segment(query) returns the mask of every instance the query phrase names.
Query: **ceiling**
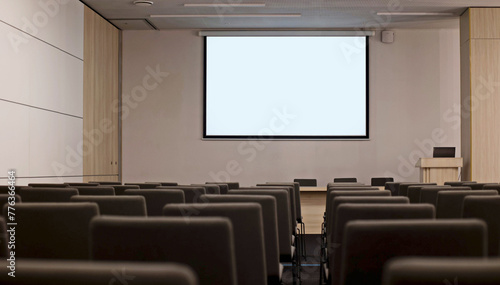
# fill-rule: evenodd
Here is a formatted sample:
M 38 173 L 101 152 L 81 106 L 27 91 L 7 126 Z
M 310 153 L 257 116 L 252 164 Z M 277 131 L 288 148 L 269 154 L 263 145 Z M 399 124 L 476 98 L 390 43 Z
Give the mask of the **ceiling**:
M 80 0 L 121 29 L 128 30 L 211 29 L 370 29 L 368 30 L 390 28 L 409 27 L 455 19 L 468 7 L 500 7 L 500 1 L 496 0 L 353 0 L 201 0 L 153 0 L 154 4 L 149 7 L 140 7 L 133 4 L 134 0 Z M 392 12 L 409 13 L 414 12 L 437 13 L 452 13 L 452 15 L 428 15 L 424 16 L 398 15 L 380 16 L 378 12 Z M 189 7 L 184 4 L 205 4 L 216 5 L 211 7 Z M 236 7 L 231 5 L 249 4 L 255 4 L 262 7 Z M 168 17 L 151 17 L 151 15 L 168 15 Z

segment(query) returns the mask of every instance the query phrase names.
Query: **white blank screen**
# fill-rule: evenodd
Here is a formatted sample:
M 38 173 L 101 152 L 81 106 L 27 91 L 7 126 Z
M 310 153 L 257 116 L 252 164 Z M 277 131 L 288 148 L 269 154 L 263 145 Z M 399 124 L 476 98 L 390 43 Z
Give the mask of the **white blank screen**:
M 340 138 L 344 137 L 367 138 L 367 77 L 366 37 L 335 37 L 206 37 L 205 110 L 205 138 L 240 137 L 314 137 Z

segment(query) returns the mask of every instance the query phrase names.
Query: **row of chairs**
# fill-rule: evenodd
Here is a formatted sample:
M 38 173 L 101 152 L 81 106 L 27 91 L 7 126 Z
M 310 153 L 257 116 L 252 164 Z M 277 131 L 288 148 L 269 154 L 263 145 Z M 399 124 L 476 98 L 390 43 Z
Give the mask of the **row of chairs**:
M 371 178 L 371 186 L 385 186 L 386 181 L 387 182 L 392 182 L 395 180 L 391 177 L 373 177 L 375 178 Z M 300 186 L 317 186 L 317 180 L 315 179 L 294 179 L 294 182 L 296 182 L 300 184 Z M 334 183 L 357 183 L 357 178 L 351 177 L 348 177 L 344 178 L 334 178 Z
M 322 256 L 321 283 L 325 281 L 331 284 L 381 284 L 384 263 L 393 257 L 410 255 L 428 256 L 486 257 L 489 249 L 500 249 L 500 240 L 488 239 L 488 233 L 495 230 L 488 221 L 488 213 L 498 221 L 500 217 L 499 210 L 491 212 L 489 208 L 500 208 L 498 192 L 492 193 L 487 196 L 468 195 L 459 217 L 472 218 L 476 219 L 456 219 L 444 218 L 436 220 L 436 205 L 424 203 L 411 203 L 407 196 L 391 196 L 391 191 L 370 189 L 365 186 L 345 186 L 341 189 L 329 185 L 323 235 L 325 244 Z M 429 185 L 420 185 L 421 189 L 437 187 Z M 412 192 L 414 184 L 407 187 Z M 425 284 L 423 283 L 397 283 L 401 284 Z M 397 191 L 404 191 L 405 186 L 401 187 Z M 385 276 L 390 276 L 391 268 Z M 441 200 L 447 200 L 438 194 Z M 457 191 L 444 190 L 448 193 Z M 443 187 L 438 189 L 448 189 Z
M 266 284 L 255 279 L 263 276 L 262 272 L 267 272 L 268 282 L 272 284 L 279 283 L 283 267 L 279 262 L 292 262 L 297 273 L 297 266 L 300 262 L 293 246 L 291 222 L 298 216 L 295 206 L 290 203 L 295 194 L 291 189 L 277 186 L 281 183 L 271 183 L 255 188 L 243 188 L 228 191 L 229 195 L 207 194 L 201 190 L 201 195 L 192 201 L 200 204 L 177 204 L 170 202 L 170 213 L 168 206 L 161 209 L 161 215 L 181 216 L 185 224 L 187 218 L 191 226 L 191 219 L 200 216 L 222 215 L 221 211 L 231 213 L 230 226 L 234 232 L 234 243 L 238 245 L 232 247 L 230 251 L 236 251 L 236 268 L 254 268 L 253 273 L 241 269 L 242 273 L 246 272 L 245 276 L 238 275 L 239 284 Z M 33 187 L 23 187 L 18 191 L 21 195 L 18 201 L 24 201 L 16 206 L 16 210 L 22 214 L 16 218 L 36 223 L 32 225 L 27 222 L 23 227 L 29 231 L 19 236 L 29 237 L 34 235 L 30 231 L 40 232 L 49 231 L 54 234 L 62 231 L 72 233 L 79 232 L 80 239 L 73 239 L 64 234 L 59 234 L 60 240 L 51 235 L 44 236 L 48 239 L 39 239 L 35 242 L 27 240 L 17 242 L 34 246 L 23 252 L 22 248 L 17 254 L 22 257 L 47 257 L 68 259 L 85 258 L 84 244 L 94 244 L 90 241 L 85 241 L 85 224 L 93 223 L 92 217 L 98 216 L 104 211 L 109 214 L 117 215 L 131 209 L 132 205 L 140 204 L 138 197 L 129 195 L 136 194 L 142 198 L 142 212 L 133 212 L 138 216 L 144 216 L 145 208 L 149 209 L 148 200 L 158 202 L 158 196 L 147 199 L 149 194 L 184 192 L 162 186 L 155 185 L 156 189 L 147 189 L 150 185 L 135 185 L 134 189 L 128 189 L 123 192 L 124 196 L 102 195 L 70 195 L 68 201 L 80 203 L 71 204 L 65 203 L 68 198 L 64 195 L 58 195 L 64 202 L 50 203 L 46 200 L 54 199 L 54 195 L 67 192 L 78 193 L 80 187 L 100 187 L 98 186 L 81 186 L 53 188 Z M 60 207 L 75 208 L 75 204 L 80 207 L 73 212 L 79 219 L 67 219 L 73 215 L 68 213 L 62 214 Z M 116 201 L 128 199 L 127 204 L 122 203 L 120 210 L 111 210 Z M 216 203 L 236 201 L 238 205 L 226 205 L 222 211 Z M 239 212 L 251 210 L 259 215 L 249 218 Z M 252 247 L 243 242 L 253 235 Z M 259 244 L 265 256 L 260 261 L 259 256 L 260 249 L 256 249 Z M 50 244 L 58 244 L 57 250 L 61 255 L 54 254 L 55 248 L 51 248 Z M 110 240 L 109 235 L 103 234 L 103 240 L 114 242 L 115 238 Z M 31 219 L 22 217 L 23 213 L 27 214 L 38 217 Z M 127 218 L 121 217 L 121 222 L 128 219 L 146 219 L 141 217 Z M 246 205 L 242 202 L 259 202 L 259 204 Z M 125 242 L 129 241 L 130 234 L 124 234 Z M 52 225 L 56 228 L 42 228 L 48 224 Z M 46 203 L 34 203 L 37 198 Z M 256 270 L 263 265 L 265 270 Z M 266 239 L 262 238 L 265 229 Z M 187 186 L 183 189 L 194 190 Z M 267 216 L 263 220 L 263 211 Z M 177 237 L 177 241 L 186 239 Z M 37 191 L 37 196 L 30 195 Z M 200 233 L 196 238 L 205 235 Z M 81 228 L 73 228 L 79 224 Z M 39 207 L 30 212 L 33 207 Z M 249 279 L 249 274 L 255 277 Z M 259 228 L 263 228 L 259 235 Z M 57 230 L 58 225 L 63 227 Z M 86 211 L 81 207 L 87 207 Z M 67 245 L 71 239 L 71 245 Z

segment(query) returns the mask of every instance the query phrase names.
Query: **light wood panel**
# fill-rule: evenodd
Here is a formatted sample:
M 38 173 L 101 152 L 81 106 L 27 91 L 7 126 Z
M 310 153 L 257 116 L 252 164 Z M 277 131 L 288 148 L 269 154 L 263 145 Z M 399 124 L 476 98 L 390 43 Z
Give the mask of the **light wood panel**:
M 326 203 L 326 190 L 312 191 L 301 191 L 301 211 L 306 228 L 306 234 L 321 234 L 321 225 L 323 221 L 323 216 L 325 211 Z
M 84 23 L 84 113 L 84 148 L 83 171 L 84 175 L 109 175 L 102 179 L 114 181 L 119 180 L 119 171 L 120 159 L 119 154 L 120 128 L 118 108 L 119 104 L 120 48 L 120 31 L 90 9 L 85 6 Z M 83 179 L 87 181 L 92 178 Z
M 496 39 L 500 38 L 500 8 L 469 8 L 470 16 L 470 39 Z

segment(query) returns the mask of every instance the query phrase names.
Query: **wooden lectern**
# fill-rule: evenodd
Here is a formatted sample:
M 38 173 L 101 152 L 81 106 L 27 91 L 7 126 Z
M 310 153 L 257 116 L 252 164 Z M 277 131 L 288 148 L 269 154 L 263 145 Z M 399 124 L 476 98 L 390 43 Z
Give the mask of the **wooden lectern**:
M 457 181 L 459 178 L 459 167 L 463 167 L 463 158 L 420 158 L 415 166 L 420 168 L 420 182 L 425 183 L 436 183 L 439 185 L 443 185 L 447 181 Z

